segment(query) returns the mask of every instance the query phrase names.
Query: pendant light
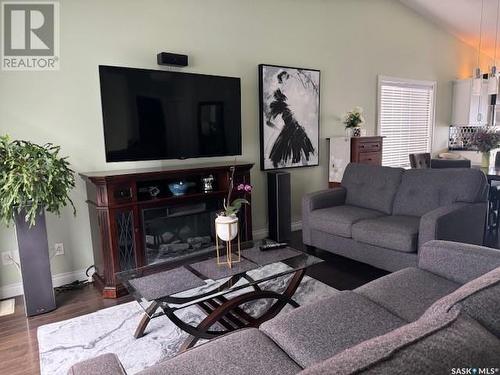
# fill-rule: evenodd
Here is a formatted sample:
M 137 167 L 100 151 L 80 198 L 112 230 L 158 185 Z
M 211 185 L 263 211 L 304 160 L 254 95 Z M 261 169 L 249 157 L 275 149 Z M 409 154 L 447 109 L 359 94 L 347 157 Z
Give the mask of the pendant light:
M 481 91 L 483 80 L 480 67 L 480 58 L 482 39 L 482 30 L 483 16 L 484 0 L 481 0 L 481 10 L 479 30 L 479 40 L 477 58 L 477 66 L 474 71 L 472 86 L 472 95 L 477 96 L 481 96 Z
M 493 65 L 491 68 L 488 79 L 488 95 L 494 95 L 498 94 L 498 84 L 499 84 L 498 80 L 496 63 L 497 53 L 498 30 L 499 12 L 500 0 L 497 0 L 497 6 L 496 29 L 495 40 L 494 61 Z

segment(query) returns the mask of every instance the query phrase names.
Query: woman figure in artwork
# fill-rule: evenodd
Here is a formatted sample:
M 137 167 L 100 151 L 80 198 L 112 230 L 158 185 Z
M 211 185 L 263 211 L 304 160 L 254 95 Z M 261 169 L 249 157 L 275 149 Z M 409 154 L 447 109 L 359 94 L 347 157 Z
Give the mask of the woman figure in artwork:
M 313 145 L 304 128 L 298 121 L 289 105 L 287 96 L 284 94 L 288 81 L 292 79 L 289 73 L 283 70 L 276 75 L 277 86 L 272 95 L 272 99 L 266 114 L 267 119 L 266 125 L 272 127 L 276 127 L 275 120 L 280 115 L 284 124 L 269 154 L 269 158 L 272 162 L 275 168 L 282 166 L 289 166 L 291 161 L 291 165 L 301 163 L 306 165 L 310 158 L 315 152 Z M 298 70 L 297 78 L 303 87 L 313 89 L 317 94 L 317 88 L 307 75 Z

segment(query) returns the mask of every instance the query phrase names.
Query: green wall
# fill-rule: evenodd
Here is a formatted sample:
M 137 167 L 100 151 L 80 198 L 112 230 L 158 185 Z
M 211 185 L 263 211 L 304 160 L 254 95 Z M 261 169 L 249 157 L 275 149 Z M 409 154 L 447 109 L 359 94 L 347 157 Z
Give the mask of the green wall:
M 61 70 L 54 72 L 0 72 L 0 133 L 8 133 L 13 137 L 41 143 L 50 142 L 61 145 L 63 154 L 67 156 L 77 172 L 111 169 L 174 165 L 194 161 L 177 161 L 126 163 L 105 163 L 97 65 L 104 64 L 156 68 L 156 53 L 162 50 L 189 54 L 190 66 L 182 71 L 241 77 L 242 92 L 243 155 L 238 159 L 257 163 L 252 173 L 254 229 L 265 229 L 266 223 L 265 174 L 259 171 L 257 64 L 264 63 L 321 69 L 321 121 L 320 166 L 292 170 L 293 210 L 294 221 L 300 220 L 300 197 L 307 192 L 325 188 L 327 184 L 327 161 L 325 136 L 344 134 L 338 116 L 356 105 L 364 106 L 369 135 L 375 132 L 376 84 L 377 74 L 438 81 L 435 149 L 445 148 L 451 103 L 451 80 L 471 71 L 475 56 L 474 51 L 395 0 L 147 0 L 62 0 L 61 5 Z M 52 274 L 84 269 L 93 262 L 84 183 L 79 179 L 72 196 L 78 210 L 76 219 L 68 209 L 58 218 L 48 215 L 49 247 L 63 241 L 66 255 L 52 259 Z M 13 228 L 0 228 L 0 251 L 15 250 L 17 246 Z M 15 266 L 0 266 L 0 287 L 20 281 Z

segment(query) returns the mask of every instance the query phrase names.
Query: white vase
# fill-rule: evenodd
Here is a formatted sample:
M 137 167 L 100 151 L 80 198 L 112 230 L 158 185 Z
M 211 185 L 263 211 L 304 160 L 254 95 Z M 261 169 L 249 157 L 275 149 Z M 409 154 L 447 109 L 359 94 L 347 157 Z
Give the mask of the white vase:
M 352 136 L 355 137 L 361 137 L 362 135 L 362 128 L 358 126 L 352 128 Z
M 238 218 L 235 214 L 231 216 L 218 216 L 215 220 L 216 233 L 218 237 L 224 241 L 231 241 L 237 236 L 238 232 Z

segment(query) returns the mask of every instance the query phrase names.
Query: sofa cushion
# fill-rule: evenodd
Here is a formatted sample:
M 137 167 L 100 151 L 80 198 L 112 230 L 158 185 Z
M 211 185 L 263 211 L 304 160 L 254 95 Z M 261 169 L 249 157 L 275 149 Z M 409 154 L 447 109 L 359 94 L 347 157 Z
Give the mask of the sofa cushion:
M 226 374 L 237 375 L 246 375 L 251 373 L 272 375 L 277 374 L 281 375 L 297 373 L 302 369 L 294 362 L 271 340 L 257 329 L 244 329 L 218 338 L 193 349 L 180 354 L 173 358 L 144 370 L 140 375 L 191 375 L 195 374 L 214 375 L 222 375 Z
M 364 208 L 347 205 L 342 205 L 310 211 L 310 215 L 309 224 L 311 228 L 339 236 L 350 238 L 352 234 L 352 225 L 360 220 L 378 217 L 384 215 L 380 212 Z
M 500 355 L 500 340 L 483 328 L 480 324 L 466 316 L 456 316 L 452 314 L 441 314 L 416 321 L 393 331 L 383 336 L 368 340 L 310 368 L 302 371 L 300 375 L 360 374 L 450 374 L 453 368 L 497 368 Z
M 406 323 L 405 321 L 368 299 L 358 294 L 349 291 L 345 291 L 323 300 L 297 309 L 287 314 L 282 314 L 271 320 L 261 325 L 261 329 L 281 347 L 294 361 L 305 368 L 325 359 L 347 348 L 373 337 L 384 334 Z
M 486 179 L 484 173 L 476 169 L 413 169 L 409 170 L 405 170 L 403 175 L 402 180 L 394 201 L 393 214 L 398 215 L 420 216 L 439 207 L 452 204 L 456 202 L 467 202 L 471 203 L 480 201 L 484 201 L 484 194 L 486 187 Z
M 355 223 L 352 227 L 352 238 L 357 241 L 377 246 L 405 252 L 416 252 L 418 244 L 418 235 L 420 222 L 420 218 L 412 216 L 386 216 L 373 219 L 362 220 Z
M 403 173 L 403 169 L 399 168 L 395 168 L 365 165 L 363 164 L 351 163 L 345 169 L 341 185 L 347 189 L 346 204 L 376 210 L 387 214 L 391 214 L 395 195 L 401 181 L 401 177 Z
M 476 320 L 495 335 L 500 338 L 500 266 L 482 276 L 473 280 L 462 286 L 454 292 L 444 297 L 435 303 L 426 312 L 430 314 L 445 311 L 449 311 L 454 308 L 459 308 L 461 312 Z
M 500 339 L 500 282 L 497 280 L 496 284 L 485 289 L 478 293 L 472 295 L 460 303 L 461 310 L 476 320 Z
M 106 353 L 90 359 L 82 361 L 72 366 L 68 371 L 68 375 L 127 375 L 121 364 L 121 363 L 115 353 Z
M 460 287 L 460 284 L 448 280 L 433 274 L 427 271 L 415 268 L 406 268 L 370 282 L 354 290 L 354 292 L 358 293 L 381 305 L 394 314 L 404 319 L 409 322 L 417 319 L 436 301 Z
M 418 267 L 440 276 L 459 283 L 464 284 L 477 278 L 487 273 L 500 266 L 500 250 L 481 246 L 434 240 L 426 243 L 419 249 Z

